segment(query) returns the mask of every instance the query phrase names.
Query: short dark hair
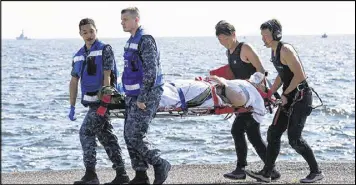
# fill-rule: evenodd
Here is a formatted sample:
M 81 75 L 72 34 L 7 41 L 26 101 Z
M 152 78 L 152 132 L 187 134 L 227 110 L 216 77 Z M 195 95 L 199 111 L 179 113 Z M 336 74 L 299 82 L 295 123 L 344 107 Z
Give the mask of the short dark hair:
M 270 20 L 269 20 L 261 24 L 260 29 L 261 30 L 265 29 L 269 29 L 271 32 L 276 31 L 277 28 L 281 33 L 282 31 L 282 27 L 280 23 L 277 19 L 272 19 Z
M 270 20 L 269 20 L 264 23 L 260 26 L 260 30 L 267 29 L 269 29 L 270 30 L 272 34 L 273 40 L 280 41 L 282 38 L 282 27 L 280 23 L 277 19 L 272 19 Z
M 220 35 L 221 34 L 228 35 L 226 36 L 231 36 L 235 31 L 235 27 L 231 24 L 224 20 L 222 20 L 218 22 L 215 27 L 216 32 L 216 36 Z
M 79 30 L 81 30 L 81 26 L 89 24 L 92 24 L 95 29 L 96 29 L 96 26 L 94 20 L 89 18 L 85 18 L 81 20 L 79 24 Z
M 121 12 L 121 14 L 123 14 L 127 12 L 129 12 L 132 16 L 140 18 L 140 12 L 138 8 L 136 7 L 130 7 L 123 9 Z

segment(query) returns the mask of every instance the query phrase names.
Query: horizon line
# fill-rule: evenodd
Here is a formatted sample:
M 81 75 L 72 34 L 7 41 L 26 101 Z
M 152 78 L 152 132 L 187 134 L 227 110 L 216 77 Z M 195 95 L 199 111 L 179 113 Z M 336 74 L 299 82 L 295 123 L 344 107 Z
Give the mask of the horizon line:
M 83 38 L 77 37 L 61 37 L 43 38 L 32 38 L 27 36 L 28 39 L 31 40 L 35 40 L 58 39 L 81 39 Z M 155 36 L 155 38 L 183 38 L 200 37 L 217 37 L 215 36 Z M 323 34 L 298 34 L 300 35 L 294 34 L 287 34 L 283 36 L 320 36 Z M 127 39 L 129 36 L 125 37 L 98 37 L 96 38 L 103 39 Z M 333 36 L 350 35 L 354 35 L 356 34 L 347 33 L 345 34 L 326 34 L 329 36 Z M 237 35 L 237 37 L 253 37 L 260 36 L 262 35 Z M 15 38 L 1 38 L 1 40 L 16 40 L 16 36 Z

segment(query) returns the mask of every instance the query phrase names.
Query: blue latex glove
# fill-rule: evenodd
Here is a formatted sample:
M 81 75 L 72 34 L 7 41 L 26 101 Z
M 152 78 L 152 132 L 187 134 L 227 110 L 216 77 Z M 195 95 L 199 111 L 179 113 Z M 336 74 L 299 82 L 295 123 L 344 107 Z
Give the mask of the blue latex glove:
M 74 117 L 75 113 L 75 107 L 71 105 L 70 107 L 70 111 L 68 116 L 71 121 L 75 121 L 76 119 L 76 117 Z

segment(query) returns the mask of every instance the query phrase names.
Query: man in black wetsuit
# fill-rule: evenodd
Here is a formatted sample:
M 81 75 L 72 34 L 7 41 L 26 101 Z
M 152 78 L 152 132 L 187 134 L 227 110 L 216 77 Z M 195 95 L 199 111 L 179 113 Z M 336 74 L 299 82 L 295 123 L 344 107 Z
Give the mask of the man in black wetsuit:
M 227 50 L 228 61 L 231 70 L 234 75 L 235 79 L 249 79 L 251 75 L 257 71 L 264 74 L 264 69 L 257 54 L 250 44 L 239 42 L 236 37 L 234 26 L 223 20 L 218 22 L 215 27 L 216 31 L 216 35 L 221 45 L 223 45 Z M 231 131 L 234 141 L 237 158 L 237 162 L 236 169 L 229 173 L 224 174 L 224 178 L 235 179 L 246 179 L 245 167 L 247 164 L 247 145 L 245 137 L 245 131 L 249 140 L 255 149 L 261 160 L 265 162 L 266 158 L 266 145 L 261 136 L 260 129 L 260 124 L 253 117 L 251 112 L 249 113 L 239 113 L 236 117 L 232 126 Z M 279 172 L 273 169 L 272 177 L 275 179 L 281 178 Z
M 263 42 L 266 47 L 272 49 L 272 56 L 271 61 L 277 70 L 278 74 L 271 88 L 268 93 L 269 96 L 278 90 L 281 85 L 283 85 L 282 104 L 277 110 L 272 123 L 269 127 L 267 135 L 267 140 L 268 142 L 266 160 L 264 168 L 261 171 L 257 172 L 246 170 L 246 173 L 253 178 L 266 182 L 270 182 L 272 169 L 274 168 L 276 159 L 280 151 L 281 137 L 284 131 L 288 130 L 288 135 L 289 143 L 294 150 L 302 156 L 308 163 L 310 170 L 310 174 L 305 178 L 300 180 L 301 183 L 311 183 L 323 179 L 324 176 L 319 167 L 313 152 L 311 148 L 302 137 L 301 134 L 307 118 L 310 114 L 312 110 L 312 91 L 307 82 L 306 81 L 306 75 L 298 55 L 292 45 L 280 41 L 282 37 L 282 27 L 279 21 L 275 19 L 272 19 L 262 24 L 260 28 Z

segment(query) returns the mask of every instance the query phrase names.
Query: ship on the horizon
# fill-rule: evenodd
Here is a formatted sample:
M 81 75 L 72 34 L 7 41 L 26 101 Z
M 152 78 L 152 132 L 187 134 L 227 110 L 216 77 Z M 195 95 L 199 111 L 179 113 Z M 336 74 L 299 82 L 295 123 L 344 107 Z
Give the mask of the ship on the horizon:
M 322 36 L 322 38 L 327 38 L 328 37 L 325 32 Z
M 20 36 L 15 38 L 17 39 L 15 40 L 30 40 L 28 37 L 24 36 L 24 32 L 22 29 L 22 32 Z

